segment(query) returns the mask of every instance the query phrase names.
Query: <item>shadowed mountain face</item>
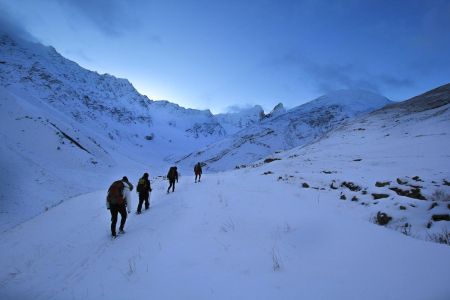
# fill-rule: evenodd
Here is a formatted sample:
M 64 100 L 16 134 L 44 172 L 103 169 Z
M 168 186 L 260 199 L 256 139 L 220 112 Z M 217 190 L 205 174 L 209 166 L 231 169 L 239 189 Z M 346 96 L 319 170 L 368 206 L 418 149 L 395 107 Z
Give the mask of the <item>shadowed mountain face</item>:
M 446 105 L 450 103 L 450 83 L 434 89 L 405 101 L 397 103 L 392 104 L 380 111 L 387 111 L 395 109 L 400 109 L 406 112 L 418 112 L 440 107 Z

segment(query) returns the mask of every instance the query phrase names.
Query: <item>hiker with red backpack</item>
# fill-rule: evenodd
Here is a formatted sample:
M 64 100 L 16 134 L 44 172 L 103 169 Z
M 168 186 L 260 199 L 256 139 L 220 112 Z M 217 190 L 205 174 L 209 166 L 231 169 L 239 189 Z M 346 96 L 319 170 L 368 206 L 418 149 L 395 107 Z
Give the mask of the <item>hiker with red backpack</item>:
M 127 217 L 127 210 L 129 214 L 131 211 L 131 197 L 130 193 L 133 189 L 133 185 L 131 184 L 126 176 L 125 176 L 120 180 L 113 182 L 108 191 L 106 202 L 107 207 L 110 211 L 111 215 L 111 234 L 113 238 L 117 238 L 116 230 L 116 226 L 118 214 L 120 213 L 121 219 L 119 230 L 120 235 L 124 233 L 124 227 Z

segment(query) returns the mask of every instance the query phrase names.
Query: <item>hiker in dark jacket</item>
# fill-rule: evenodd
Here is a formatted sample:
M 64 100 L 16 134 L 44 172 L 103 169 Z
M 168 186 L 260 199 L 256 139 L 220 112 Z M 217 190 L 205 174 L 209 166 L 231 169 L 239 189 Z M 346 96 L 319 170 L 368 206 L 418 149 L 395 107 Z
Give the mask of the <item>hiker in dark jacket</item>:
M 178 182 L 178 174 L 177 167 L 171 167 L 167 175 L 167 179 L 169 180 L 169 184 L 170 184 L 167 190 L 167 193 L 169 193 L 171 187 L 173 193 L 175 189 L 175 181 Z
M 131 210 L 131 200 L 130 193 L 133 189 L 133 186 L 125 175 L 121 180 L 116 181 L 112 184 L 108 190 L 106 205 L 108 210 L 109 208 L 111 215 L 111 233 L 113 238 L 117 237 L 116 233 L 116 229 L 117 217 L 120 212 L 121 220 L 119 229 L 119 233 L 124 233 L 124 227 L 127 217 L 127 209 L 129 214 Z
M 194 167 L 195 179 L 195 183 L 197 183 L 197 176 L 198 178 L 198 182 L 200 182 L 202 173 L 202 168 L 200 162 L 198 162 Z
M 141 214 L 141 211 L 143 203 L 145 202 L 145 210 L 149 209 L 150 205 L 150 192 L 152 191 L 149 179 L 149 175 L 148 173 L 144 173 L 143 177 L 139 180 L 137 187 L 137 191 L 139 195 L 139 203 L 137 209 L 137 214 Z

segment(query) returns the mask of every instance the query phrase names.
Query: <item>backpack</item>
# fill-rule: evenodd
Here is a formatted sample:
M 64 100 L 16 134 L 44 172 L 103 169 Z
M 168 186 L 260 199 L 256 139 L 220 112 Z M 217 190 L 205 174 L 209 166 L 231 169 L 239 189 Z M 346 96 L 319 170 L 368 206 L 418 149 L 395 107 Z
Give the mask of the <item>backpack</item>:
M 107 200 L 109 204 L 114 205 L 121 205 L 125 203 L 125 200 L 122 193 L 124 188 L 124 183 L 121 180 L 113 182 L 108 191 Z
M 143 178 L 141 178 L 138 183 L 137 188 L 136 186 L 136 191 L 139 193 L 144 192 L 147 187 L 146 180 Z
M 176 172 L 174 167 L 171 167 L 169 170 L 168 175 L 167 173 L 167 178 L 170 180 L 174 180 L 175 178 L 175 172 Z

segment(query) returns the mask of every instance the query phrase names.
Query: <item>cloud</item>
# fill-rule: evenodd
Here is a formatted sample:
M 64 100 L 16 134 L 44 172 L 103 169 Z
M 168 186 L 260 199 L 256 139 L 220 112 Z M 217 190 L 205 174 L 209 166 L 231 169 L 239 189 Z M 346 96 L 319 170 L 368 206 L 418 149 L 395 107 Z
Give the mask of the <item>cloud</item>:
M 297 53 L 290 52 L 271 60 L 268 64 L 268 66 L 286 68 L 284 67 L 294 68 L 298 72 L 310 77 L 316 84 L 317 89 L 321 92 L 328 92 L 333 90 L 358 88 L 378 92 L 384 87 L 409 87 L 414 85 L 414 81 L 408 78 L 397 78 L 393 76 L 384 74 L 373 74 L 364 68 L 358 65 L 350 63 L 343 64 L 341 63 L 321 63 L 310 59 Z
M 36 38 L 31 35 L 24 27 L 20 22 L 12 18 L 10 14 L 5 9 L 0 6 L 0 35 L 3 34 L 7 34 L 16 39 L 19 39 L 31 41 L 36 41 Z
M 230 105 L 225 108 L 225 112 L 228 113 L 237 113 L 246 111 L 255 107 L 255 105 L 247 104 L 233 104 L 235 105 Z
M 120 36 L 140 26 L 139 21 L 133 14 L 133 9 L 127 5 L 132 2 L 123 1 L 103 0 L 75 0 L 77 1 L 69 0 L 55 0 L 61 4 L 62 8 L 69 11 L 73 11 L 73 10 L 90 21 L 104 33 L 109 36 Z

